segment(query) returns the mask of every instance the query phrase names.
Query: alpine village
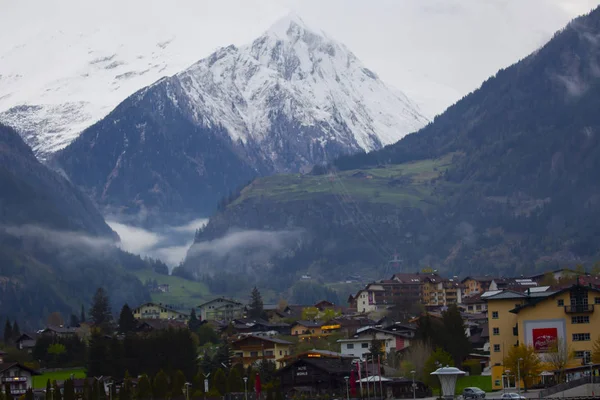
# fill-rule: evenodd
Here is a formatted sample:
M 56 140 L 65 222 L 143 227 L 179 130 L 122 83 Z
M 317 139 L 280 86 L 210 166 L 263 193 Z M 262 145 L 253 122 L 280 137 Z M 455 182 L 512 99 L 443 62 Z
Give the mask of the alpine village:
M 336 2 L 223 1 L 175 2 L 134 0 L 98 2 L 23 0 L 0 7 L 0 110 L 0 400 L 211 400 L 600 399 L 600 7 L 595 0 L 491 1 L 446 0 L 345 1 L 335 15 L 330 10 Z M 413 20 L 411 40 L 435 56 L 441 70 L 459 44 L 431 43 L 422 37 L 422 25 L 455 39 L 460 26 L 485 43 L 492 36 L 507 41 L 493 50 L 505 58 L 484 60 L 474 39 L 455 79 L 478 80 L 445 98 L 441 72 L 437 78 L 422 69 L 428 84 L 412 82 L 421 52 L 385 32 L 401 32 Z M 406 61 L 406 94 L 384 82 L 345 46 L 311 25 L 329 18 L 332 30 L 375 66 Z M 382 45 L 370 46 L 343 30 L 354 14 L 382 29 L 361 33 Z M 296 3 L 312 24 L 292 12 L 265 31 L 262 24 L 281 11 L 281 3 Z M 496 23 L 500 17 L 513 28 L 492 34 L 482 25 Z M 264 31 L 247 44 L 237 44 L 242 35 Z

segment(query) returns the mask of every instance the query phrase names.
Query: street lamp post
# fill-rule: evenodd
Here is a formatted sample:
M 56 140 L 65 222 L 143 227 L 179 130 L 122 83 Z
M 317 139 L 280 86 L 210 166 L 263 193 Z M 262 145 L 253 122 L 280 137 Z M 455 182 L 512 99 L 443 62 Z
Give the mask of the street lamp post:
M 244 385 L 245 400 L 248 400 L 247 387 L 247 385 L 248 377 L 243 377 Z
M 412 383 L 413 399 L 416 399 L 416 390 L 415 375 L 416 371 L 414 370 L 410 371 L 410 372 L 412 375 Z
M 506 369 L 505 372 L 506 381 L 506 385 L 504 384 L 505 382 L 503 382 L 503 385 L 504 393 L 506 393 L 506 387 L 507 385 L 510 389 L 510 373 L 511 373 L 510 369 Z
M 520 394 L 520 362 L 523 361 L 523 358 L 518 358 L 517 367 L 517 389 L 519 396 Z
M 344 378 L 346 385 L 347 396 L 347 400 L 349 400 L 349 376 L 345 376 Z
M 185 382 L 184 387 L 185 385 L 186 393 L 186 400 L 189 400 L 189 388 L 191 385 L 191 383 L 187 382 Z
M 588 364 L 590 368 L 590 397 L 593 391 L 593 386 L 592 386 L 594 382 L 593 377 L 593 368 L 594 364 L 593 362 L 589 362 Z

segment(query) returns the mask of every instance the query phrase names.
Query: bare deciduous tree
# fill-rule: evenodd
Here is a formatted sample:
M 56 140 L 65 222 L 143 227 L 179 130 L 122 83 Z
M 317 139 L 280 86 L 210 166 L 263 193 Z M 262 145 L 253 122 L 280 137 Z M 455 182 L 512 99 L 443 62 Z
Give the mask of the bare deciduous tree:
M 559 371 L 559 382 L 562 382 L 564 379 L 564 371 L 566 367 L 569 362 L 573 357 L 574 353 L 572 347 L 565 342 L 564 338 L 558 338 L 550 344 L 548 352 L 543 355 L 543 360 L 552 366 L 553 370 Z
M 410 371 L 412 370 L 416 371 L 416 377 L 419 379 L 423 379 L 423 372 L 425 368 L 425 363 L 430 357 L 434 350 L 428 342 L 419 340 L 410 341 L 410 346 L 405 350 L 401 358 L 401 367 L 403 376 L 410 377 L 411 375 Z

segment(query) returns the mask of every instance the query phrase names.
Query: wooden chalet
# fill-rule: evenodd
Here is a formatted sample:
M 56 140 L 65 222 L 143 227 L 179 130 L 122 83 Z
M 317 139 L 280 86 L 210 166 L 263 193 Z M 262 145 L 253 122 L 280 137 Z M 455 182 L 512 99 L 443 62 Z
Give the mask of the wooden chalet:
M 336 358 L 316 357 L 314 358 L 302 358 L 282 368 L 276 372 L 276 376 L 280 379 L 282 391 L 289 394 L 293 393 L 306 394 L 310 397 L 320 394 L 327 394 L 333 397 L 344 397 L 346 394 L 346 382 L 344 377 L 349 376 L 354 366 L 351 358 Z

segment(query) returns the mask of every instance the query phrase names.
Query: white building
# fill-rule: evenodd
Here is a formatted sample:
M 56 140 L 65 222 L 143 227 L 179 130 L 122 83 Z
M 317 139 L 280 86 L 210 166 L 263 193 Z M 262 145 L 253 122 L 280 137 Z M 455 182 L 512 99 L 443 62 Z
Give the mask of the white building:
M 32 388 L 32 376 L 36 375 L 40 375 L 38 372 L 33 370 L 18 363 L 3 363 L 2 357 L 0 353 L 0 380 L 3 385 L 9 385 L 12 396 L 17 398 L 26 393 L 27 389 Z
M 362 313 L 368 313 L 373 312 L 386 307 L 387 305 L 382 304 L 378 304 L 385 291 L 382 285 L 378 284 L 369 284 L 363 289 L 358 292 L 355 298 L 357 312 Z
M 377 340 L 381 341 L 383 346 L 382 351 L 386 354 L 404 349 L 410 345 L 411 335 L 403 332 L 385 331 L 387 330 L 371 327 L 362 330 L 354 335 L 352 338 L 338 340 L 341 346 L 341 353 L 346 356 L 352 356 L 358 358 L 365 359 L 366 355 L 370 353 L 370 349 L 373 341 Z

